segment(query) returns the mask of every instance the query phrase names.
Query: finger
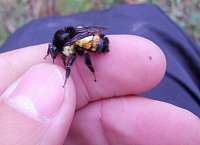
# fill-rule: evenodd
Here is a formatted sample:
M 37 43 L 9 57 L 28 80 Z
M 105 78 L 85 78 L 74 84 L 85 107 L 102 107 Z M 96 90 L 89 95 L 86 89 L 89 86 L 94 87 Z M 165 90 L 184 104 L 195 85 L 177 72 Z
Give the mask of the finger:
M 93 80 L 93 76 L 85 65 L 82 57 L 78 57 L 73 67 L 71 75 L 77 88 L 77 109 L 85 105 L 90 101 L 98 100 L 98 99 L 116 96 L 131 94 L 136 94 L 147 91 L 159 83 L 163 76 L 165 71 L 166 65 L 165 58 L 162 52 L 155 44 L 148 40 L 137 36 L 125 35 L 109 35 L 110 45 L 110 52 L 105 54 L 91 54 L 92 61 L 95 71 L 97 79 L 96 84 Z M 4 80 L 3 81 L 4 86 L 0 87 L 1 88 L 5 89 L 8 84 L 15 79 L 25 70 L 32 65 L 43 61 L 43 56 L 47 53 L 43 50 L 48 48 L 46 45 L 40 45 L 27 48 L 21 50 L 17 50 L 17 52 L 7 53 L 1 56 L 4 58 L 0 64 L 1 68 L 6 68 L 2 71 L 0 80 Z M 20 56 L 18 62 L 14 61 L 16 60 L 16 56 Z M 17 70 L 17 73 L 13 74 L 13 70 Z M 13 61 L 17 64 L 11 65 L 8 64 L 13 64 Z M 48 58 L 51 62 L 53 61 L 49 58 Z M 29 58 L 27 62 L 27 57 Z
M 65 89 L 60 85 L 64 80 L 64 69 L 61 68 L 55 65 L 45 64 L 40 64 L 32 67 L 15 82 L 5 91 L 1 97 L 0 104 L 0 145 L 12 145 L 16 144 L 25 145 L 38 145 L 36 144 L 45 145 L 62 145 L 65 139 L 71 123 L 73 116 L 75 108 L 75 88 L 72 80 L 70 78 L 68 83 L 65 87 Z
M 94 82 L 93 76 L 84 64 L 82 58 L 78 57 L 75 63 L 76 64 L 71 75 L 77 87 L 77 95 L 79 99 L 77 101 L 77 107 L 79 108 L 85 105 L 87 102 L 115 96 L 119 96 L 133 94 L 137 94 L 148 91 L 159 83 L 163 77 L 166 68 L 166 64 L 165 57 L 161 50 L 152 42 L 144 38 L 136 36 L 126 35 L 113 35 L 109 36 L 110 42 L 109 46 L 110 48 L 110 52 L 105 54 L 91 54 L 91 59 L 93 63 L 95 70 L 97 82 Z
M 42 62 L 45 62 L 43 58 L 46 53 L 46 51 L 47 45 L 45 44 L 41 45 L 39 45 L 27 47 L 25 48 L 19 49 L 12 51 L 0 54 L 0 77 L 0 94 L 14 81 L 18 78 L 27 70 L 34 65 L 38 64 Z
M 188 111 L 172 105 L 158 101 L 156 101 L 140 97 L 130 96 L 131 97 L 112 98 L 94 102 L 81 109 L 76 111 L 74 119 L 67 138 L 65 144 L 66 145 L 92 145 L 96 144 L 101 145 L 107 145 L 105 144 L 114 145 L 118 144 L 121 145 L 187 145 L 195 145 L 200 144 L 200 120 L 194 115 Z

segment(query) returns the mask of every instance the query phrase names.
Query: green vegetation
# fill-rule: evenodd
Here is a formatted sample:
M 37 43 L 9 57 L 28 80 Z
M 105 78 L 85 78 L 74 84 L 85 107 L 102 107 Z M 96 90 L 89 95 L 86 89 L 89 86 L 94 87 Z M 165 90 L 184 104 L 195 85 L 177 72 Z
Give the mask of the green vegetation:
M 125 3 L 133 4 L 136 3 L 147 2 L 159 5 L 172 19 L 184 29 L 194 38 L 200 43 L 200 1 L 198 0 L 91 0 L 33 0 L 14 0 L 16 1 L 8 0 L 0 0 L 0 45 L 4 42 L 5 39 L 19 27 L 31 20 L 35 19 L 39 17 L 53 15 L 67 15 L 73 13 L 82 12 L 87 11 L 93 9 L 103 9 L 112 7 L 114 5 Z

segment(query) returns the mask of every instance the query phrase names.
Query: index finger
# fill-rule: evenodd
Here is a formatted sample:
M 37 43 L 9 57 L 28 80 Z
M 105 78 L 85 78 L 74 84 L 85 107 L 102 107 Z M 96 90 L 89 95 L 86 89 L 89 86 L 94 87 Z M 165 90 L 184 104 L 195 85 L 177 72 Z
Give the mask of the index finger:
M 162 78 L 164 74 L 166 66 L 166 63 L 164 55 L 157 45 L 146 39 L 141 37 L 129 35 L 112 35 L 108 37 L 110 42 L 109 46 L 110 48 L 110 52 L 105 54 L 100 54 L 90 53 L 97 79 L 97 83 L 93 81 L 93 76 L 85 65 L 82 58 L 78 57 L 73 67 L 72 66 L 71 76 L 75 84 L 77 91 L 77 106 L 80 107 L 85 105 L 90 101 L 98 100 L 98 99 L 131 94 L 136 94 L 147 91 L 158 84 Z M 3 54 L 0 55 L 0 61 L 1 73 L 0 80 L 1 82 L 0 87 L 2 92 L 12 81 L 17 79 L 20 75 L 33 65 L 44 62 L 43 58 L 46 53 L 47 47 L 46 43 L 42 45 L 38 45 L 25 48 Z M 48 61 L 52 62 L 49 56 Z
M 72 67 L 73 71 L 71 75 L 77 88 L 77 104 L 78 108 L 84 106 L 88 102 L 98 100 L 104 98 L 134 94 L 138 94 L 149 90 L 154 87 L 160 82 L 164 75 L 166 68 L 166 62 L 165 57 L 159 47 L 149 40 L 141 37 L 129 35 L 112 35 L 108 37 L 110 41 L 109 48 L 110 46 L 110 52 L 105 54 L 91 54 L 91 58 L 94 66 L 97 80 L 97 82 L 94 82 L 93 75 L 89 71 L 83 62 L 82 58 L 79 57 L 75 63 L 75 67 Z

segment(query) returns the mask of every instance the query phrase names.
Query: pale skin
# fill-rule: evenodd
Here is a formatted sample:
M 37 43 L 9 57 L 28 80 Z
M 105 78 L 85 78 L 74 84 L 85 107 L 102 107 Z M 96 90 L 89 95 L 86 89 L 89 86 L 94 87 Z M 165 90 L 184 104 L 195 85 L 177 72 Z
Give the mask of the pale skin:
M 200 121 L 198 117 L 186 110 L 164 102 L 148 99 L 137 94 L 148 91 L 157 85 L 162 79 L 164 75 L 166 67 L 166 62 L 165 57 L 160 48 L 148 40 L 140 37 L 127 35 L 112 35 L 108 37 L 110 41 L 110 52 L 105 54 L 91 54 L 91 57 L 97 78 L 97 82 L 95 82 L 92 74 L 84 64 L 84 59 L 79 56 L 72 67 L 71 74 L 63 90 L 62 86 L 65 79 L 65 71 L 59 56 L 55 62 L 54 66 L 50 57 L 45 60 L 42 58 L 46 55 L 47 44 L 32 46 L 1 54 L 0 55 L 0 95 L 0 145 L 28 145 L 61 145 L 64 143 L 66 145 L 196 145 L 200 144 Z

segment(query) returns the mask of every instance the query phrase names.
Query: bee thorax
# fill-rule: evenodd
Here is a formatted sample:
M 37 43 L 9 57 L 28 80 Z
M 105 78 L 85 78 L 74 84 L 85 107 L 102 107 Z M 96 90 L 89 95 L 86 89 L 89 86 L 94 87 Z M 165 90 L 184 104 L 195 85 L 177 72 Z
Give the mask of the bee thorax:
M 74 45 L 70 45 L 72 46 L 65 46 L 63 49 L 63 53 L 65 56 L 69 56 L 74 53 Z

